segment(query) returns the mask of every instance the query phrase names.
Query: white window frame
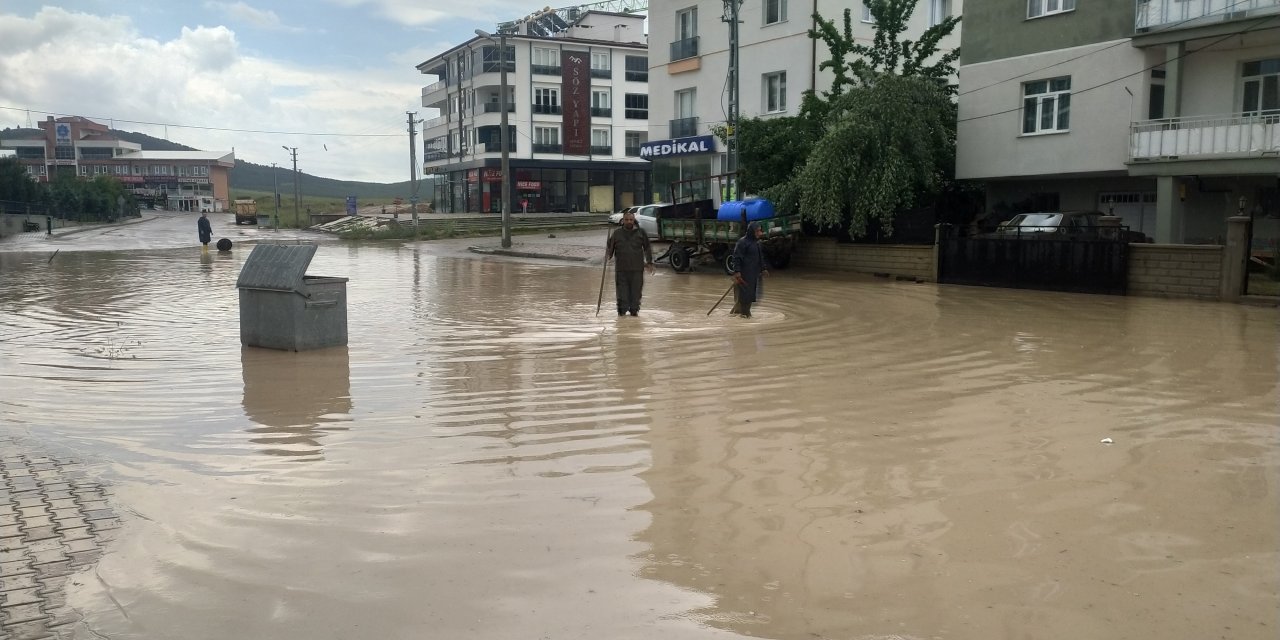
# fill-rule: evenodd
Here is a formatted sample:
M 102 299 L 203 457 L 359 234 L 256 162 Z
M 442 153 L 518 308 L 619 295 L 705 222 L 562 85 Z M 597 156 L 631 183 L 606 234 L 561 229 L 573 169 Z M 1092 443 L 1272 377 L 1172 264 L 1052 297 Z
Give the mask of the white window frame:
M 698 36 L 697 15 L 697 5 L 679 10 L 675 13 L 676 23 L 676 40 L 681 41 L 694 38 Z
M 762 112 L 768 114 L 785 113 L 787 109 L 786 88 L 786 71 L 780 71 L 762 75 Z M 773 86 L 776 81 L 777 87 Z
M 559 95 L 560 89 L 551 87 L 534 87 L 534 105 L 554 107 L 560 106 Z
M 593 108 L 606 109 L 611 108 L 611 92 L 608 88 L 601 90 L 593 90 L 591 97 L 591 107 Z
M 560 144 L 560 128 L 557 126 L 534 126 L 534 144 L 544 145 L 555 145 Z
M 868 24 L 874 24 L 874 18 L 871 13 L 870 7 L 869 7 L 864 0 L 862 4 L 862 11 L 861 22 Z
M 675 119 L 683 119 L 696 117 L 697 108 L 696 99 L 696 88 L 685 88 L 687 89 L 678 90 L 674 92 Z M 682 107 L 682 103 L 684 96 L 688 96 L 688 103 L 689 107 L 687 114 Z
M 537 47 L 532 47 L 531 58 L 531 64 L 534 66 L 555 67 L 560 66 L 559 50 L 553 48 Z
M 591 131 L 591 146 L 596 147 L 611 147 L 610 129 L 606 128 L 593 128 Z
M 1027 19 L 1032 19 L 1071 12 L 1075 11 L 1076 0 L 1028 0 L 1027 5 Z
M 762 12 L 765 26 L 779 24 L 787 21 L 787 0 L 763 0 L 763 8 Z M 776 13 L 773 20 L 770 20 L 771 11 Z
M 1244 75 L 1244 65 L 1252 63 L 1258 63 L 1262 66 L 1276 62 L 1277 58 L 1267 58 L 1258 60 L 1248 60 L 1241 64 L 1240 81 L 1239 88 L 1240 96 L 1236 103 L 1241 105 L 1241 114 L 1247 116 L 1258 116 L 1262 115 L 1273 116 L 1280 112 L 1280 106 L 1274 106 L 1270 108 L 1264 108 L 1264 100 L 1266 96 L 1267 79 L 1271 79 L 1273 83 L 1280 83 L 1280 68 L 1273 72 L 1262 68 L 1260 74 L 1248 76 Z M 1247 87 L 1251 83 L 1257 83 L 1256 101 L 1254 105 L 1246 105 Z
M 943 21 L 952 16 L 952 0 L 929 0 L 930 16 L 930 26 L 936 26 L 942 23 Z
M 1023 83 L 1022 88 L 1022 97 L 1023 101 L 1022 116 L 1020 123 L 1021 135 L 1028 136 L 1063 133 L 1070 132 L 1071 76 L 1061 76 Z M 1029 109 L 1034 109 L 1034 129 L 1027 132 L 1026 121 Z M 1066 126 L 1062 122 L 1064 113 L 1061 106 L 1066 101 Z M 1046 116 L 1051 120 L 1046 127 Z M 1043 90 L 1038 90 L 1038 85 L 1043 85 Z
M 603 51 L 601 52 L 591 52 L 591 69 L 606 71 L 611 70 L 611 65 L 612 51 Z

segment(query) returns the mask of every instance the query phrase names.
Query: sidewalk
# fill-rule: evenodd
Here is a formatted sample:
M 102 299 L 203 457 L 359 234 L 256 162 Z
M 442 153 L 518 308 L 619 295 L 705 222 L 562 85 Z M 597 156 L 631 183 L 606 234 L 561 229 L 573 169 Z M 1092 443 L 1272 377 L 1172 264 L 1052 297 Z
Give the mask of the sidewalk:
M 594 229 L 590 231 L 568 231 L 561 233 L 513 236 L 511 248 L 501 248 L 500 238 L 495 237 L 482 239 L 482 243 L 469 246 L 468 250 L 473 253 L 513 257 L 567 261 L 598 265 L 603 262 L 604 247 L 607 235 L 606 230 Z M 615 227 L 610 226 L 607 231 L 612 231 Z

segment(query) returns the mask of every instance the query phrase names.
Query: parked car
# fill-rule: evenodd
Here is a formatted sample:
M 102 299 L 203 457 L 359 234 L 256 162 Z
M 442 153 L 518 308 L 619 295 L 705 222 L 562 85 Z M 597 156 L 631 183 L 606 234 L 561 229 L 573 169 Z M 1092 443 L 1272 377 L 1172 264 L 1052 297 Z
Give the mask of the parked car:
M 637 223 L 648 235 L 651 239 L 655 239 L 659 237 L 658 221 L 656 215 L 657 211 L 661 208 L 668 205 L 670 203 L 657 203 L 653 204 L 639 206 L 635 212 Z
M 1152 241 L 1140 232 L 1102 224 L 1103 213 L 1095 211 L 1070 211 L 1068 212 L 1043 212 L 1018 214 L 1008 221 L 1001 223 L 993 234 L 994 237 L 1030 239 L 1056 237 L 1089 237 L 1096 238 L 1115 237 L 1108 234 L 1115 233 L 1132 243 L 1144 243 Z
M 639 209 L 639 205 L 625 208 L 621 211 L 610 214 L 609 219 L 609 224 L 621 225 L 621 220 L 624 214 L 630 212 L 634 213 L 635 211 Z

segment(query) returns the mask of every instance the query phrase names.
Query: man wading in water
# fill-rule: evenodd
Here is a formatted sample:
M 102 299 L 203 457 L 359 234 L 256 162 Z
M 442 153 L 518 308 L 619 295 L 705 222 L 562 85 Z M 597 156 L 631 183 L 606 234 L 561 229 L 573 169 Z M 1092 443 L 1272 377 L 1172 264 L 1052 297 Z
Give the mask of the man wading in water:
M 745 233 L 735 246 L 734 255 L 738 269 L 733 275 L 736 286 L 737 302 L 733 310 L 744 318 L 751 318 L 751 305 L 759 298 L 762 291 L 762 276 L 768 273 L 759 239 L 764 235 L 758 222 L 751 222 Z
M 607 243 L 605 261 L 617 257 L 615 268 L 615 281 L 618 315 L 622 316 L 628 313 L 637 317 L 640 306 L 644 272 L 653 273 L 653 260 L 649 240 L 645 231 L 637 226 L 634 213 L 628 212 L 623 215 L 620 227 L 611 234 Z

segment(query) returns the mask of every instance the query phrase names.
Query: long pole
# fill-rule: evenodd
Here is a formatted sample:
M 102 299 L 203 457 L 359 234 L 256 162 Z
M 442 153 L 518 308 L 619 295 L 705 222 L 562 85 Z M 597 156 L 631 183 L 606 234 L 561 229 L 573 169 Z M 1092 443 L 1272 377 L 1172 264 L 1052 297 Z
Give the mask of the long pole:
M 728 112 L 727 116 L 729 132 L 726 161 L 727 165 L 726 172 L 732 174 L 729 180 L 727 196 L 733 201 L 740 197 L 737 178 L 738 150 L 738 128 L 740 112 L 739 72 L 740 68 L 739 43 L 739 11 L 742 0 L 725 0 L 726 16 L 729 23 L 729 47 Z
M 512 244 L 511 235 L 510 209 L 511 203 L 511 181 L 509 160 L 510 146 L 510 136 L 508 110 L 508 94 L 506 55 L 506 32 L 499 32 L 499 43 L 501 110 L 500 126 L 501 130 L 501 139 L 500 143 L 501 157 L 500 163 L 502 196 L 501 209 L 501 247 L 510 248 Z
M 611 234 L 611 230 L 607 230 L 606 239 L 606 256 L 602 266 L 602 271 L 600 287 L 597 306 L 596 315 L 598 316 L 601 309 L 602 303 L 608 264 L 608 241 Z
M 719 305 L 737 285 L 735 283 L 730 285 L 726 291 L 707 313 L 706 315 L 709 316 Z
M 278 232 L 279 229 L 279 206 L 278 177 L 277 163 L 272 163 L 273 171 L 273 196 L 275 228 Z
M 297 147 L 281 146 L 286 150 L 290 151 L 293 163 L 294 181 L 294 200 L 295 220 L 301 225 L 299 208 L 300 206 L 300 194 L 299 175 L 297 165 Z M 310 220 L 308 220 L 306 226 L 309 226 Z
M 412 216 L 415 236 L 417 234 L 419 221 L 418 216 L 418 185 L 416 169 L 417 168 L 416 153 L 416 122 L 415 118 L 416 112 L 408 111 L 406 113 L 408 117 L 411 172 L 411 192 L 410 199 L 412 210 Z

